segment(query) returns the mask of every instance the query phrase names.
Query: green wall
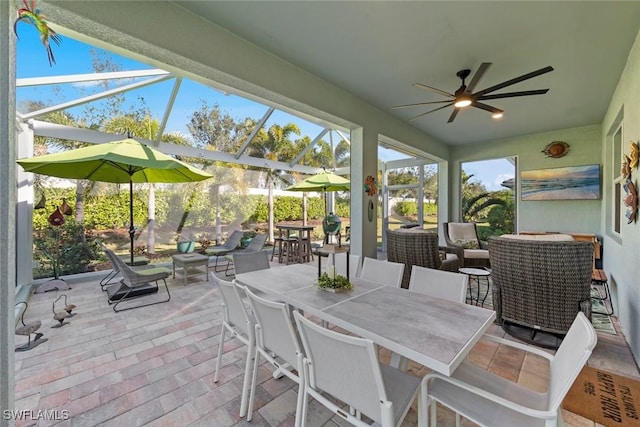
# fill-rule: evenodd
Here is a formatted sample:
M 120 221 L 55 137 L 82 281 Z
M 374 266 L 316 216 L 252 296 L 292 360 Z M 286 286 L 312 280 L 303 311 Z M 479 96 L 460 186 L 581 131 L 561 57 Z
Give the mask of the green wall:
M 480 144 L 457 146 L 451 150 L 452 172 L 449 177 L 457 181 L 452 187 L 457 192 L 460 187 L 459 180 L 460 164 L 464 162 L 509 157 L 517 157 L 517 178 L 521 171 L 593 164 L 601 164 L 601 125 L 588 126 L 516 137 Z M 517 198 L 518 231 L 560 231 L 578 233 L 600 233 L 602 199 L 598 200 L 532 201 L 523 201 Z M 570 145 L 568 154 L 560 158 L 548 158 L 542 151 L 551 141 L 564 141 Z M 451 198 L 457 202 L 452 207 L 452 212 L 458 212 L 457 195 Z

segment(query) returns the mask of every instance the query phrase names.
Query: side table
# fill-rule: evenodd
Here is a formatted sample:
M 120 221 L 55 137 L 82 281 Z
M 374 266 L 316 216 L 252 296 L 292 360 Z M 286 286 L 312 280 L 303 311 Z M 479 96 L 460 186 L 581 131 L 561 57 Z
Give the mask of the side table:
M 491 273 L 485 269 L 475 268 L 459 268 L 459 273 L 465 274 L 469 276 L 469 289 L 470 301 L 473 305 L 474 298 L 472 293 L 471 284 L 471 280 L 473 279 L 477 282 L 478 286 L 476 298 L 476 306 L 480 303 L 483 308 L 484 303 L 488 295 L 490 288 L 490 284 L 489 277 Z M 487 289 L 481 302 L 480 297 L 481 277 L 486 281 Z
M 173 277 L 175 280 L 176 274 L 176 268 L 181 268 L 184 281 L 184 284 L 187 285 L 188 277 L 200 274 L 205 274 L 208 281 L 208 266 L 209 258 L 208 256 L 196 253 L 192 253 L 188 254 L 180 254 L 172 255 L 173 263 Z M 204 267 L 204 269 L 198 268 L 199 267 Z

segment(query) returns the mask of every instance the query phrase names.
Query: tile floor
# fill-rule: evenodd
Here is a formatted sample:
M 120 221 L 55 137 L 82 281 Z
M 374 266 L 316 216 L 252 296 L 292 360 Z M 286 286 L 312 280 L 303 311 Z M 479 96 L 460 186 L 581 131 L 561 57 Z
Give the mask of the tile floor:
M 190 278 L 186 287 L 180 278 L 169 281 L 171 302 L 118 313 L 113 312 L 98 284 L 99 276 L 72 285 L 72 290 L 32 295 L 25 320 L 41 319 L 41 331 L 48 340 L 31 351 L 15 353 L 15 406 L 17 410 L 68 410 L 69 419 L 55 421 L 19 419 L 16 426 L 49 425 L 76 426 L 293 426 L 297 387 L 287 378 L 275 380 L 265 365 L 261 366 L 254 418 L 250 424 L 238 417 L 240 394 L 246 348 L 233 339 L 226 344 L 220 381 L 213 383 L 213 375 L 219 339 L 221 311 L 218 291 L 203 275 Z M 544 383 L 546 372 L 542 359 L 481 341 L 470 354 L 470 361 L 515 381 L 537 387 Z M 589 362 L 593 366 L 636 378 L 640 375 L 618 327 L 618 336 L 599 334 L 599 342 Z M 62 293 L 68 294 L 69 302 L 77 305 L 77 315 L 68 320 L 69 324 L 55 330 L 51 303 Z M 307 425 L 314 427 L 345 425 L 312 400 Z M 565 421 L 568 426 L 593 427 L 593 422 L 565 411 Z M 444 409 L 439 411 L 439 426 L 455 426 L 453 414 Z M 403 426 L 416 425 L 417 414 L 411 410 Z M 427 370 L 412 363 L 410 371 L 423 376 Z M 504 336 L 502 330 L 494 325 L 489 333 Z M 16 336 L 16 346 L 26 342 L 24 337 Z M 385 360 L 389 355 L 382 350 L 381 357 Z M 474 425 L 463 420 L 463 426 Z

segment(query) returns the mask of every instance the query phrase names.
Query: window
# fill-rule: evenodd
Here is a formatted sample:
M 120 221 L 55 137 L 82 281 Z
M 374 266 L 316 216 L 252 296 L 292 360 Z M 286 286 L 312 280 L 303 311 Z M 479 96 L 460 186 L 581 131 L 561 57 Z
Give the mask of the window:
M 615 184 L 612 203 L 613 209 L 613 232 L 619 235 L 621 231 L 622 215 L 623 215 L 622 206 L 622 184 L 618 177 L 619 177 L 622 158 L 622 125 L 621 122 L 613 135 L 612 142 L 613 146 L 612 169 L 612 179 Z

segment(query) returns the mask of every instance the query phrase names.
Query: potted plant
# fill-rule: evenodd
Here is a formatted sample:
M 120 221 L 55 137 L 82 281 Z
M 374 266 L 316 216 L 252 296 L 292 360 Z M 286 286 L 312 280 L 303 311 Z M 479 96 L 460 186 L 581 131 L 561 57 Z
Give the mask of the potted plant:
M 246 248 L 252 240 L 256 235 L 256 231 L 252 230 L 248 230 L 248 231 L 243 232 L 243 236 L 241 239 L 240 243 L 242 248 Z
M 195 248 L 195 241 L 191 235 L 185 235 L 178 233 L 175 239 L 176 240 L 177 248 L 178 252 L 183 253 L 189 253 L 194 252 Z
M 325 272 L 318 278 L 317 283 L 318 287 L 323 290 L 336 293 L 349 291 L 353 289 L 353 285 L 347 277 L 335 273 L 335 268 L 329 272 Z

